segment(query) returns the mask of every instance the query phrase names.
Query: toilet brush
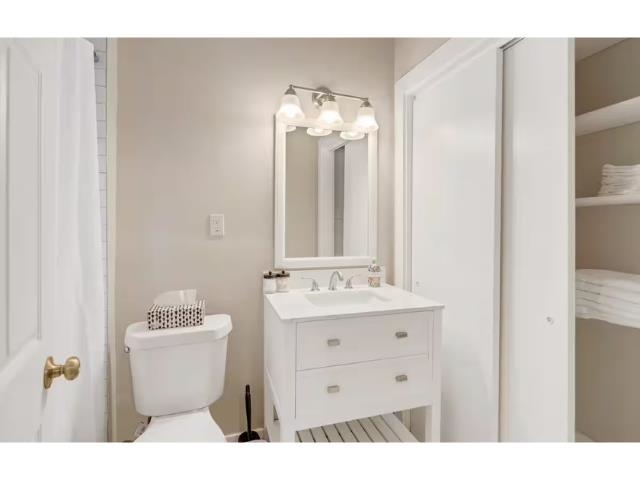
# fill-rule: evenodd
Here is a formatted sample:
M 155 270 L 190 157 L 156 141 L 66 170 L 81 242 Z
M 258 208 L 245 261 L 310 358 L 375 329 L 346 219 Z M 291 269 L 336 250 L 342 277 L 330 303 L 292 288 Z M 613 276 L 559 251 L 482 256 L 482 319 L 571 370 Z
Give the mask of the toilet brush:
M 245 403 L 247 422 L 247 430 L 241 434 L 238 438 L 238 442 L 248 442 L 257 440 L 261 440 L 259 434 L 251 429 L 251 400 L 250 385 L 245 385 Z

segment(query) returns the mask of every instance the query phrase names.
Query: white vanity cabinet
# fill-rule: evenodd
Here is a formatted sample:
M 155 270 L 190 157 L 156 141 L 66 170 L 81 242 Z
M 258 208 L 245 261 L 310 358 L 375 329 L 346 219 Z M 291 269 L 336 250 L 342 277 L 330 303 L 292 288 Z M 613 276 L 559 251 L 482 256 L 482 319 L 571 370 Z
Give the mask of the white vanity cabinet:
M 440 426 L 440 350 L 442 305 L 394 287 L 386 286 L 380 289 L 354 288 L 354 303 L 349 302 L 349 291 L 312 293 L 303 291 L 265 295 L 264 308 L 264 339 L 265 425 L 271 441 L 296 441 L 296 432 L 307 429 L 418 408 L 411 415 L 412 432 L 417 439 L 438 441 Z M 310 300 L 321 297 L 329 300 L 316 307 Z M 359 292 L 373 292 L 364 302 Z M 333 306 L 331 298 L 338 300 Z

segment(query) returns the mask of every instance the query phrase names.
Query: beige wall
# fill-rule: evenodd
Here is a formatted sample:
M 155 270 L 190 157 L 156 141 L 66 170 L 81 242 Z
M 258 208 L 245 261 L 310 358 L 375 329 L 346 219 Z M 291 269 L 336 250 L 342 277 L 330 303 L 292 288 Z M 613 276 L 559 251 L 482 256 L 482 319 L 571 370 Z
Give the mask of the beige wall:
M 260 271 L 273 266 L 273 115 L 287 84 L 325 85 L 338 91 L 370 96 L 379 121 L 379 260 L 392 272 L 393 204 L 393 131 L 392 104 L 394 73 L 392 39 L 125 39 L 119 41 L 118 88 L 117 249 L 116 300 L 117 440 L 131 438 L 138 417 L 134 410 L 128 360 L 122 349 L 126 325 L 142 319 L 154 295 L 165 290 L 194 287 L 207 302 L 207 311 L 231 313 L 234 329 L 230 336 L 225 393 L 211 410 L 225 433 L 236 432 L 244 428 L 243 385 L 250 382 L 254 392 L 254 426 L 262 426 L 262 308 Z M 208 213 L 225 213 L 227 235 L 223 238 L 210 239 L 207 234 Z M 344 106 L 344 117 L 353 118 L 359 105 Z
M 402 77 L 414 67 L 437 49 L 449 39 L 447 38 L 398 38 L 394 40 L 394 77 L 396 81 Z
M 640 377 L 637 372 L 640 359 L 640 330 L 612 325 L 599 321 L 578 319 L 576 329 L 576 427 L 597 441 L 640 441 Z M 640 220 L 640 206 L 626 206 L 579 208 L 576 213 L 576 268 L 590 268 L 609 269 L 640 274 Z M 640 95 L 640 39 L 624 41 L 583 60 L 576 65 L 576 112 L 584 112 Z M 580 197 L 596 195 L 599 188 L 602 164 L 607 163 L 623 165 L 640 163 L 640 123 L 630 125 L 576 138 L 576 195 Z
M 640 95 L 640 47 L 640 39 L 627 39 L 580 61 L 576 66 L 576 113 L 579 114 L 625 100 Z

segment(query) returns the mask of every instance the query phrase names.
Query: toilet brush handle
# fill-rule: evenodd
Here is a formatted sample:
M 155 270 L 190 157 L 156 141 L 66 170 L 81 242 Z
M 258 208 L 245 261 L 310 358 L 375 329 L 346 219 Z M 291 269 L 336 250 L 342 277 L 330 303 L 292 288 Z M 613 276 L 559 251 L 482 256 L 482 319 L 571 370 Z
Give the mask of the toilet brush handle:
M 249 437 L 251 434 L 251 401 L 250 386 L 246 384 L 245 391 L 245 404 L 247 420 L 247 433 Z

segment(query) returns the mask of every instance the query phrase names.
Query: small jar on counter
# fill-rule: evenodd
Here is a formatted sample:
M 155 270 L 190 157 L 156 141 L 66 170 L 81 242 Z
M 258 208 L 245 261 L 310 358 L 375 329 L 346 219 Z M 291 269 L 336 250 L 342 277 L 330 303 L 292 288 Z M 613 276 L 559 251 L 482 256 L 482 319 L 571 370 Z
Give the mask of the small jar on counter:
M 368 268 L 368 281 L 369 287 L 377 288 L 381 286 L 382 268 L 377 264 L 375 259 L 373 259 L 371 264 Z
M 281 293 L 285 292 L 289 292 L 289 281 L 290 273 L 283 270 L 276 273 L 275 276 L 276 284 L 276 288 L 277 292 Z
M 277 289 L 276 280 L 276 275 L 273 271 L 263 272 L 263 293 L 267 294 L 276 293 Z

